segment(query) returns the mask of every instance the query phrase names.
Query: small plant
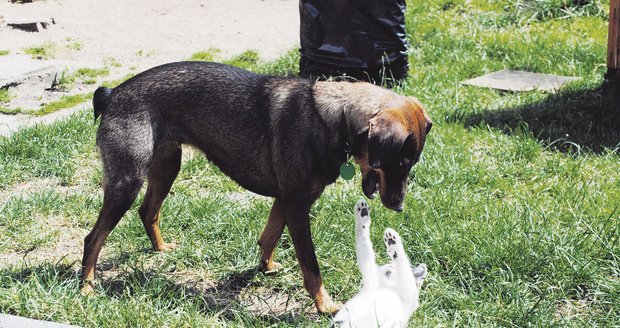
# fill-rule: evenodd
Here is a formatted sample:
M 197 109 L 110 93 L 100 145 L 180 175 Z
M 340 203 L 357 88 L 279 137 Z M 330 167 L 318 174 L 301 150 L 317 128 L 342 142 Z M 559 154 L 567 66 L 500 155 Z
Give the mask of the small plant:
M 60 91 L 67 91 L 69 90 L 75 85 L 76 81 L 75 76 L 72 74 L 68 74 L 68 70 L 66 69 L 65 69 L 57 80 L 55 85 L 54 85 L 53 89 Z
M 0 106 L 0 113 L 2 114 L 13 115 L 17 114 L 22 113 L 22 109 L 20 108 L 8 108 L 1 105 Z
M 121 67 L 122 65 L 116 58 L 110 57 L 108 57 L 103 60 L 104 66 L 109 67 Z
M 109 70 L 106 68 L 97 69 L 89 68 L 79 68 L 75 74 L 76 78 L 77 79 L 86 84 L 92 84 L 96 83 L 97 77 L 103 76 L 107 76 L 109 74 Z
M 215 61 L 221 51 L 215 48 L 211 48 L 207 50 L 194 53 L 189 59 L 191 61 Z
M 55 86 L 55 89 L 61 91 L 67 91 L 74 87 L 78 83 L 91 84 L 95 84 L 97 80 L 97 77 L 103 76 L 107 76 L 109 74 L 109 70 L 106 68 L 95 69 L 93 68 L 81 68 L 73 73 L 68 73 L 67 69 L 64 70 L 58 80 Z
M 230 59 L 223 61 L 223 63 L 234 66 L 250 70 L 256 70 L 259 60 L 259 55 L 256 51 L 252 50 L 248 50 Z
M 44 115 L 55 112 L 59 110 L 69 108 L 77 105 L 84 102 L 88 101 L 92 97 L 93 93 L 85 93 L 83 94 L 79 94 L 68 96 L 63 96 L 60 100 L 48 103 L 36 111 L 32 112 L 33 115 L 39 116 Z
M 46 42 L 38 46 L 34 46 L 23 49 L 25 53 L 31 55 L 35 59 L 49 59 L 54 57 L 57 50 L 57 46 L 51 42 Z
M 21 112 L 21 108 L 10 108 L 4 106 L 8 103 L 9 103 L 13 96 L 8 89 L 9 88 L 0 88 L 0 113 L 5 114 L 16 114 Z
M 147 50 L 141 49 L 136 52 L 136 54 L 137 56 L 142 57 L 149 57 L 154 55 L 158 53 L 157 52 L 156 50 L 145 51 Z
M 8 89 L 9 88 L 0 88 L 0 104 L 7 103 L 12 99 L 12 96 Z
M 71 49 L 69 50 L 77 51 L 81 50 L 83 46 L 82 42 L 78 41 L 71 43 L 67 45 L 66 44 L 66 48 Z

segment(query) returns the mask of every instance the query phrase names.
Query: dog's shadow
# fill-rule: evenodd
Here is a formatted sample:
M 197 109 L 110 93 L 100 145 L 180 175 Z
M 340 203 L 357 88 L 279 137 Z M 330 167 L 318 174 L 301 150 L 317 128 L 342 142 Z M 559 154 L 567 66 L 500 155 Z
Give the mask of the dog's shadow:
M 215 315 L 226 320 L 237 320 L 244 305 L 240 300 L 243 293 L 251 287 L 260 287 L 261 283 L 256 281 L 256 276 L 260 274 L 256 268 L 251 268 L 238 272 L 234 272 L 220 280 L 214 281 L 174 279 L 164 272 L 153 269 L 144 270 L 134 267 L 128 270 L 111 274 L 105 271 L 115 271 L 118 264 L 123 258 L 105 260 L 100 264 L 98 272 L 99 277 L 104 276 L 98 279 L 97 293 L 113 298 L 131 297 L 146 292 L 166 299 L 171 307 L 189 302 L 194 303 L 200 312 L 208 316 Z M 42 285 L 59 286 L 64 286 L 77 294 L 81 286 L 80 277 L 77 263 L 46 263 L 35 265 L 25 265 L 0 269 L 0 274 L 13 284 L 18 283 L 26 283 L 35 276 Z M 254 313 L 250 311 L 248 315 L 262 322 L 269 323 L 294 322 L 300 320 L 295 311 L 282 311 Z M 8 309 L 6 313 L 19 315 L 20 313 Z M 278 289 L 268 290 L 274 293 L 278 293 Z
M 308 317 L 315 318 L 319 315 L 314 312 L 314 306 L 307 304 L 303 308 L 289 306 L 287 297 L 287 308 L 276 306 L 272 309 L 268 304 L 269 311 L 265 311 L 265 298 L 271 298 L 275 295 L 283 294 L 280 289 L 263 287 L 261 282 L 256 279 L 257 275 L 262 275 L 257 268 L 251 268 L 238 272 L 233 272 L 222 279 L 214 281 L 206 281 L 202 279 L 174 279 L 167 274 L 153 269 L 143 270 L 134 267 L 131 271 L 108 279 L 102 279 L 101 286 L 108 296 L 118 298 L 128 295 L 140 294 L 142 290 L 149 290 L 161 297 L 174 301 L 192 302 L 199 308 L 200 312 L 206 315 L 216 315 L 220 318 L 233 321 L 239 317 L 239 313 L 245 311 L 252 317 L 266 323 L 279 323 L 283 322 L 292 323 L 299 320 L 298 314 L 302 312 Z M 269 295 L 257 295 L 252 292 L 254 288 L 261 289 Z M 256 308 L 257 302 L 261 304 Z M 105 269 L 105 264 L 101 266 Z
M 596 153 L 603 153 L 608 148 L 620 153 L 620 82 L 607 82 L 592 88 L 573 89 L 549 95 L 544 99 L 540 101 L 510 108 L 488 109 L 473 113 L 453 112 L 447 117 L 447 121 L 462 122 L 466 127 L 487 126 L 497 129 L 509 135 L 525 133 L 537 139 L 545 146 L 555 150 L 572 152 L 586 150 Z

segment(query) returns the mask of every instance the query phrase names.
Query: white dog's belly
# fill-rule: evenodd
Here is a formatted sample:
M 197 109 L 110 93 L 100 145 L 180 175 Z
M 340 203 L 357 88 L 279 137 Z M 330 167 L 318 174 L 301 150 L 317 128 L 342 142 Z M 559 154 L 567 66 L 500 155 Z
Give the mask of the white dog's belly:
M 393 327 L 402 327 L 404 323 L 400 322 L 403 314 L 402 302 L 396 293 L 387 289 L 381 289 L 363 293 L 357 295 L 346 303 L 334 319 L 335 324 L 339 327 L 355 328 L 378 327 L 384 328 Z

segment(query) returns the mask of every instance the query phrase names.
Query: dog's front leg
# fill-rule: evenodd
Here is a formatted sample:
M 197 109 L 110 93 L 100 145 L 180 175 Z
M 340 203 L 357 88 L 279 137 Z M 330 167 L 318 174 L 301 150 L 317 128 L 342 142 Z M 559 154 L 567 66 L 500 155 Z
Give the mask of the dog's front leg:
M 266 273 L 272 273 L 281 268 L 281 264 L 274 261 L 274 250 L 282 234 L 285 224 L 285 213 L 280 201 L 276 199 L 273 205 L 266 225 L 262 233 L 258 242 L 261 252 L 260 259 L 259 270 Z
M 293 242 L 298 260 L 301 268 L 304 280 L 304 286 L 314 300 L 318 313 L 329 314 L 337 312 L 340 308 L 334 303 L 322 284 L 322 279 L 315 252 L 311 235 L 309 214 L 310 208 L 310 204 L 306 205 L 281 204 L 285 212 L 286 226 L 287 226 Z

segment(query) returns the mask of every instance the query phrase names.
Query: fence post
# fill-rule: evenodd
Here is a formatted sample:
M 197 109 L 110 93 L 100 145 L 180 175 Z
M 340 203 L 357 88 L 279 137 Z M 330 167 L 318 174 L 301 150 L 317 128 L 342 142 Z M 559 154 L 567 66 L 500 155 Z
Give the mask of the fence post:
M 606 76 L 607 80 L 618 80 L 620 77 L 620 32 L 620 0 L 611 0 L 610 3 L 609 26 L 608 39 L 608 70 Z

